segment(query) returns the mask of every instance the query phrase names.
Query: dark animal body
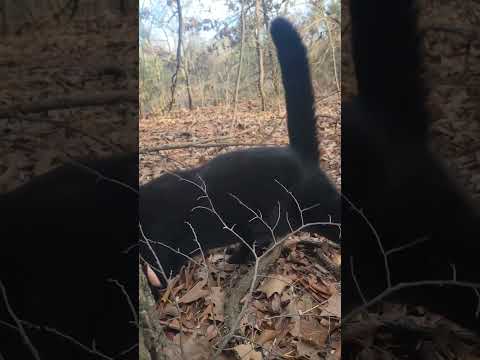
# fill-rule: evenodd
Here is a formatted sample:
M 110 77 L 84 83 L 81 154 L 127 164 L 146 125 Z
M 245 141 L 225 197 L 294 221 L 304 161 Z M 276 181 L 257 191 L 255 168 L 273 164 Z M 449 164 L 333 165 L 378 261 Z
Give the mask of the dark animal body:
M 351 15 L 353 54 L 358 86 L 358 96 L 350 102 L 342 103 L 342 192 L 349 201 L 344 201 L 342 209 L 342 309 L 344 316 L 363 302 L 352 276 L 351 260 L 360 288 L 368 301 L 387 287 L 387 275 L 381 250 L 373 231 L 359 213 L 360 209 L 376 231 L 385 251 L 411 245 L 404 249 L 393 253 L 388 257 L 392 284 L 425 280 L 454 280 L 480 283 L 480 268 L 478 264 L 480 249 L 480 214 L 429 147 L 428 132 L 430 121 L 425 102 L 426 88 L 421 78 L 421 52 L 419 35 L 417 31 L 415 1 L 394 1 L 369 0 L 365 1 L 349 1 Z M 470 287 L 425 285 L 408 288 L 392 294 L 388 299 L 413 304 L 422 305 L 476 331 L 480 331 L 480 321 L 477 314 L 478 298 Z
M 205 209 L 213 206 L 228 227 L 235 225 L 234 229 L 248 244 L 265 244 L 273 240 L 270 231 L 259 219 L 251 221 L 255 217 L 252 210 L 271 226 L 275 228 L 275 236 L 279 239 L 302 224 L 300 213 L 291 193 L 303 209 L 311 208 L 303 213 L 303 223 L 338 222 L 340 218 L 340 200 L 339 195 L 327 176 L 319 169 L 314 107 L 314 100 L 306 51 L 298 34 L 289 22 L 282 18 L 278 18 L 272 22 L 271 31 L 277 50 L 285 88 L 290 146 L 255 148 L 223 154 L 196 168 L 163 175 L 142 186 L 140 192 L 140 218 L 145 237 L 149 238 L 153 253 L 145 241 L 140 241 L 140 254 L 151 267 L 158 270 L 157 258 L 167 274 L 177 272 L 186 259 L 158 243 L 159 242 L 190 256 L 198 249 L 192 230 L 185 222 L 191 223 L 203 250 L 238 243 L 239 239 L 225 228 L 216 215 Z M 307 229 L 321 234 L 335 241 L 339 241 L 339 228 L 333 225 L 318 224 Z M 245 246 L 229 260 L 235 263 L 246 262 L 250 250 Z
M 0 276 L 13 311 L 22 321 L 27 333 L 41 358 L 88 359 L 98 359 L 102 357 L 90 353 L 66 338 L 52 332 L 52 328 L 90 348 L 95 342 L 97 350 L 112 357 L 138 343 L 138 331 L 132 312 L 138 310 L 138 250 L 136 246 L 138 237 L 138 153 L 85 162 L 80 165 L 64 165 L 36 178 L 14 190 L 0 196 L 1 229 Z M 0 352 L 3 357 L 20 359 L 33 358 L 18 331 L 4 324 L 16 325 L 7 308 L 2 295 L 0 299 Z M 138 348 L 134 347 L 117 359 L 138 359 Z M 130 299 L 135 310 L 130 307 L 126 295 L 118 285 L 108 279 L 116 280 L 123 286 Z M 129 187 L 105 179 L 101 176 L 123 183 Z M 33 327 L 27 324 L 31 323 L 41 328 Z

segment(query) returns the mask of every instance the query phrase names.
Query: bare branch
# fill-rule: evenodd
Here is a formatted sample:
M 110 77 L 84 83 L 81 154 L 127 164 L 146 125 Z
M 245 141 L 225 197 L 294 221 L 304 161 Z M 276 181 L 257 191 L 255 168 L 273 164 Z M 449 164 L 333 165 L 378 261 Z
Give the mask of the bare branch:
M 0 108 L 0 118 L 7 118 L 14 117 L 18 114 L 37 113 L 45 112 L 53 110 L 58 110 L 82 107 L 87 107 L 108 105 L 127 102 L 138 103 L 138 96 L 128 91 L 113 91 L 111 92 L 88 95 L 82 94 L 52 99 L 44 99 L 44 100 L 28 104 L 18 105 L 2 108 Z
M 16 329 L 21 335 L 23 341 L 31 353 L 33 357 L 37 360 L 41 359 L 37 349 L 35 347 L 26 333 L 26 332 L 21 321 L 17 316 L 11 306 L 9 302 L 5 287 L 2 281 L 0 279 L 0 289 L 6 309 L 10 316 L 14 321 L 16 325 Z
M 244 146 L 254 146 L 252 147 L 261 146 L 278 146 L 278 144 L 270 144 L 248 143 L 215 143 L 211 144 L 187 143 L 183 143 L 179 144 L 174 144 L 166 145 L 155 147 L 142 149 L 140 153 L 147 153 L 161 151 L 166 150 L 170 150 L 188 148 L 202 148 L 221 147 Z

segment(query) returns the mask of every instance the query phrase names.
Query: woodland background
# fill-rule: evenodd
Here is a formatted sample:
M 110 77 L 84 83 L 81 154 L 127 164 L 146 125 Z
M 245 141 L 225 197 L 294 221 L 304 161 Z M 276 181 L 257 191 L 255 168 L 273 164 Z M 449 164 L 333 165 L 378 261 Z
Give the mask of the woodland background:
M 221 151 L 235 149 L 235 143 L 247 145 L 287 143 L 283 89 L 276 54 L 268 29 L 271 19 L 279 15 L 287 15 L 298 27 L 308 48 L 312 69 L 312 75 L 318 103 L 319 126 L 326 129 L 321 139 L 324 165 L 339 182 L 339 145 L 340 35 L 340 1 L 281 1 L 259 0 L 255 1 L 189 1 L 180 3 L 181 12 L 187 14 L 197 11 L 201 16 L 182 16 L 181 42 L 178 41 L 178 3 L 174 1 L 140 2 L 140 127 L 141 183 L 165 171 L 197 164 Z M 209 18 L 208 8 L 224 5 L 224 18 Z M 186 147 L 181 147 L 185 143 L 191 144 Z
M 196 166 L 223 152 L 253 146 L 288 145 L 283 87 L 276 54 L 269 32 L 270 21 L 279 15 L 288 17 L 298 29 L 308 49 L 315 92 L 322 167 L 340 188 L 340 42 L 341 18 L 339 1 L 287 1 L 265 0 L 219 1 L 164 1 L 140 1 L 140 182 L 144 183 L 166 171 Z M 227 349 L 219 354 L 221 359 L 265 359 L 284 358 L 337 359 L 340 355 L 340 337 L 338 332 L 329 335 L 329 330 L 337 324 L 340 314 L 340 288 L 339 283 L 340 249 L 321 239 L 300 235 L 288 240 L 285 252 L 263 261 L 259 274 L 253 276 L 250 268 L 233 266 L 227 263 L 222 248 L 205 257 L 211 274 L 207 277 L 203 268 L 192 264 L 181 271 L 156 305 L 157 325 L 151 319 L 144 322 L 143 357 L 147 360 L 156 344 L 169 360 L 181 358 L 182 348 L 186 358 L 211 359 L 219 347 Z M 220 17 L 207 9 L 221 6 L 225 9 Z M 248 294 L 252 296 L 243 311 L 240 300 Z M 251 293 L 247 287 L 252 280 L 259 284 Z
M 241 73 L 237 83 L 241 45 L 241 2 L 228 2 L 228 17 L 215 21 L 204 14 L 184 17 L 184 44 L 180 51 L 183 58 L 177 72 L 178 2 L 157 1 L 160 7 L 151 13 L 140 5 L 140 34 L 136 33 L 138 17 L 123 13 L 124 9 L 139 5 L 134 1 L 85 1 L 53 0 L 46 2 L 21 0 L 0 2 L 1 59 L 0 64 L 0 118 L 1 136 L 0 191 L 7 191 L 61 164 L 66 155 L 76 157 L 110 154 L 119 150 L 138 148 L 131 135 L 138 130 L 138 108 L 118 92 L 133 93 L 140 86 L 140 137 L 141 183 L 167 170 L 199 164 L 221 152 L 252 144 L 286 144 L 285 113 L 279 76 L 274 50 L 265 27 L 264 12 L 271 19 L 278 14 L 287 14 L 300 29 L 309 49 L 316 95 L 323 168 L 340 187 L 339 151 L 340 147 L 340 82 L 342 97 L 354 94 L 354 80 L 349 53 L 349 22 L 346 13 L 339 15 L 338 2 L 305 1 L 301 3 L 290 1 L 244 1 L 244 47 Z M 287 251 L 265 276 L 265 280 L 255 293 L 255 298 L 226 357 L 233 357 L 244 351 L 250 359 L 275 358 L 324 359 L 340 357 L 339 336 L 328 337 L 328 329 L 339 317 L 338 269 L 340 265 L 339 251 L 319 239 L 296 238 L 287 244 Z M 476 200 L 480 195 L 479 97 L 480 3 L 473 1 L 421 0 L 421 21 L 427 54 L 425 76 L 431 87 L 430 106 L 434 114 L 434 145 Z M 186 268 L 164 303 L 157 305 L 160 324 L 173 344 L 182 342 L 190 358 L 208 358 L 211 346 L 224 336 L 226 312 L 211 313 L 213 308 L 222 308 L 231 294 L 231 281 L 236 270 L 224 266 L 221 253 L 213 253 L 209 261 L 218 266 L 213 293 L 195 284 L 202 280 L 198 269 Z M 98 101 L 104 93 L 112 95 L 108 103 L 84 104 L 72 111 L 54 103 L 49 110 L 40 112 L 32 106 L 59 93 L 89 101 L 93 88 Z M 372 346 L 376 333 L 371 332 L 362 340 L 366 353 L 386 357 L 392 347 L 401 352 L 403 346 L 380 339 L 387 351 Z M 259 29 L 264 68 L 264 110 L 263 112 L 255 29 Z M 414 328 L 417 338 L 436 325 L 429 318 L 416 314 Z M 167 30 L 166 41 L 153 42 L 148 33 L 154 27 Z M 427 344 L 440 351 L 446 346 L 443 337 L 429 338 Z M 210 41 L 199 40 L 204 27 L 219 34 Z M 174 101 L 170 111 L 172 76 L 177 78 Z M 170 347 L 171 358 L 178 358 L 178 347 Z M 196 3 L 192 1 L 180 4 L 187 10 Z M 172 301 L 171 294 L 183 298 L 181 303 Z M 77 3 L 76 16 L 69 18 Z M 139 55 L 135 44 L 137 36 L 140 47 Z M 31 54 L 43 54 L 39 59 Z
M 261 106 L 272 106 L 282 93 L 281 79 L 276 59 L 276 53 L 268 31 L 270 21 L 276 16 L 285 15 L 295 20 L 295 24 L 300 27 L 305 42 L 309 50 L 315 85 L 323 96 L 340 89 L 340 33 L 340 2 L 319 0 L 307 1 L 280 1 L 276 0 L 240 1 L 156 1 L 142 0 L 140 4 L 140 75 L 141 113 L 146 115 L 174 107 L 185 108 L 202 107 L 212 105 L 233 105 L 235 101 L 261 100 Z M 174 104 L 171 104 L 172 77 L 175 73 L 177 78 Z M 179 9 L 181 16 L 181 34 L 179 42 Z M 177 59 L 181 56 L 180 69 Z M 215 7 L 222 9 L 215 11 Z
M 342 17 L 335 2 L 277 2 L 250 1 L 227 2 L 230 15 L 220 22 L 201 16 L 184 18 L 184 44 L 178 47 L 178 2 L 163 2 L 163 24 L 173 36 L 165 36 L 163 44 L 141 43 L 140 68 L 141 107 L 140 137 L 141 161 L 141 183 L 166 171 L 200 164 L 221 152 L 258 144 L 286 144 L 285 117 L 281 86 L 277 87 L 278 71 L 274 50 L 268 36 L 266 23 L 278 14 L 288 16 L 299 29 L 308 47 L 316 96 L 322 167 L 340 187 L 340 96 L 348 97 L 355 93 L 355 81 L 350 52 L 350 29 L 347 9 L 342 7 Z M 236 338 L 230 341 L 232 353 L 250 359 L 285 358 L 312 359 L 339 358 L 341 353 L 338 334 L 331 335 L 329 331 L 338 321 L 340 285 L 336 273 L 340 265 L 339 251 L 321 240 L 293 237 L 285 252 L 263 276 L 268 277 L 253 294 L 255 300 L 240 323 Z M 432 144 L 475 200 L 480 199 L 479 96 L 478 92 L 479 68 L 479 5 L 475 2 L 450 2 L 438 0 L 420 0 L 420 27 L 426 52 L 424 75 L 430 89 L 429 106 L 433 115 Z M 237 301 L 234 289 L 238 276 L 222 262 L 222 254 L 218 253 L 206 260 L 216 268 L 213 294 L 198 276 L 198 269 L 186 269 L 166 299 L 175 294 L 185 296 L 175 311 L 167 302 L 158 304 L 162 328 L 178 346 L 181 332 L 191 332 L 187 348 L 198 354 L 206 353 L 228 333 L 231 302 Z M 370 329 L 359 329 L 360 333 L 346 334 L 344 340 L 354 341 L 364 358 L 386 358 L 409 357 L 413 348 L 430 357 L 456 358 L 461 353 L 476 359 L 475 350 L 466 345 L 465 338 L 446 338 L 435 335 L 438 318 L 419 309 L 408 309 L 385 304 L 382 317 L 374 317 Z M 401 330 L 414 335 L 414 343 L 398 343 L 388 338 L 388 332 L 399 330 L 388 325 L 406 313 L 410 322 Z M 210 43 L 199 40 L 200 29 L 216 29 L 217 34 Z M 152 60 L 149 46 L 158 47 L 156 62 Z M 308 10 L 295 13 L 303 4 L 308 4 Z M 220 308 L 225 312 L 209 315 L 209 311 Z M 242 12 L 245 25 L 242 42 Z M 179 67 L 178 53 L 183 59 Z M 152 90 L 142 96 L 144 89 Z

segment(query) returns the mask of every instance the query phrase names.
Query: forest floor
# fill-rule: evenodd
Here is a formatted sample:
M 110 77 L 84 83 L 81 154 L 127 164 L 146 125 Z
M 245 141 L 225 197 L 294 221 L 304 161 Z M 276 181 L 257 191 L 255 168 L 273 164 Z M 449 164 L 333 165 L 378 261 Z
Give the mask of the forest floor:
M 408 359 L 415 353 L 423 359 L 454 359 L 461 355 L 466 359 L 480 359 L 477 339 L 443 318 L 421 308 L 385 303 L 380 303 L 372 313 L 362 315 L 361 327 L 351 326 L 348 333 L 330 332 L 339 324 L 341 286 L 339 276 L 341 261 L 341 251 L 324 239 L 300 235 L 290 237 L 278 261 L 271 268 L 253 294 L 253 298 L 240 324 L 238 335 L 229 344 L 229 351 L 222 352 L 223 359 L 341 359 L 341 335 L 345 341 L 354 344 L 361 359 Z M 227 107 L 209 107 L 191 111 L 179 110 L 166 115 L 152 115 L 140 120 L 140 184 L 144 183 L 168 171 L 200 165 L 220 153 L 256 145 L 288 145 L 285 114 L 282 110 L 261 111 L 251 103 L 244 103 L 238 108 L 238 127 L 231 132 L 232 110 Z M 189 358 L 195 354 L 199 359 L 208 358 L 213 346 L 217 345 L 225 334 L 225 321 L 224 304 L 230 300 L 226 296 L 228 289 L 245 270 L 226 263 L 223 248 L 210 253 L 207 260 L 215 281 L 208 283 L 202 267 L 191 264 L 183 269 L 157 305 L 158 314 L 169 338 L 177 345 L 181 343 Z M 338 98 L 317 103 L 318 127 L 322 168 L 340 189 L 340 104 Z M 467 175 L 465 181 L 475 193 L 475 186 Z M 436 128 L 442 128 L 442 123 L 436 122 Z M 445 333 L 441 328 L 455 331 Z M 171 359 L 176 358 L 172 349 Z
M 222 353 L 223 359 L 340 359 L 341 352 L 339 331 L 330 332 L 338 323 L 340 316 L 340 249 L 321 238 L 313 238 L 302 234 L 290 238 L 285 244 L 285 251 L 265 275 L 255 291 L 245 316 L 241 320 L 238 335 L 229 343 L 230 349 Z M 180 169 L 198 165 L 223 152 L 255 145 L 287 145 L 288 141 L 284 111 L 261 111 L 250 102 L 239 105 L 236 128 L 231 132 L 232 110 L 227 107 L 211 107 L 187 111 L 178 110 L 167 115 L 153 115 L 140 120 L 140 184 L 144 183 L 168 170 Z M 225 334 L 225 320 L 224 305 L 228 300 L 225 295 L 229 286 L 245 269 L 226 263 L 223 249 L 210 253 L 206 259 L 214 277 L 209 285 L 202 267 L 190 264 L 182 270 L 157 304 L 158 313 L 167 335 L 176 344 L 182 343 L 183 350 L 188 359 L 208 359 L 212 348 Z M 326 171 L 336 185 L 340 187 L 340 104 L 338 98 L 331 98 L 317 105 L 322 170 Z
M 135 95 L 138 87 L 138 54 L 137 37 L 138 17 L 134 14 L 126 17 L 99 16 L 86 19 L 81 18 L 59 22 L 53 20 L 27 25 L 23 31 L 3 37 L 0 46 L 2 57 L 0 61 L 0 71 L 2 78 L 0 85 L 0 113 L 11 112 L 12 116 L 3 115 L 0 121 L 1 136 L 0 151 L 4 156 L 0 165 L 0 193 L 9 191 L 37 176 L 65 163 L 67 157 L 79 159 L 103 156 L 124 150 L 136 151 L 138 144 L 136 134 L 138 126 L 138 107 L 135 102 L 122 100 L 121 94 Z M 98 104 L 100 99 L 109 97 L 117 100 Z M 79 107 L 65 105 L 73 102 L 84 104 Z M 37 110 L 48 104 L 47 108 L 42 111 Z

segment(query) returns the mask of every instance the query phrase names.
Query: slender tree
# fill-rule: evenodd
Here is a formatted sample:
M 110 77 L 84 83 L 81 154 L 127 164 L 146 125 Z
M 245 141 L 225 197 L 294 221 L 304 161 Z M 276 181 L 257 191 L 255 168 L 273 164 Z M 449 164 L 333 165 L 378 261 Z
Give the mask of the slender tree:
M 258 75 L 257 84 L 259 92 L 261 103 L 261 107 L 262 111 L 265 111 L 265 102 L 264 79 L 264 70 L 263 55 L 263 51 L 261 43 L 261 7 L 260 0 L 255 0 L 255 17 L 256 25 L 255 29 L 256 43 L 257 61 L 258 67 Z
M 334 40 L 332 36 L 332 33 L 329 21 L 331 21 L 330 20 L 325 12 L 323 12 L 324 21 L 328 34 L 329 44 L 331 48 L 333 67 L 334 74 L 337 90 L 339 93 L 340 91 L 340 83 L 338 78 L 338 74 L 337 70 L 335 46 Z
M 277 69 L 273 54 L 273 44 L 270 39 L 267 43 L 267 50 L 271 73 L 274 91 L 277 98 L 280 94 L 279 86 L 278 75 Z M 265 0 L 262 0 L 263 16 L 265 29 L 268 33 L 270 21 L 268 14 L 268 10 L 267 5 Z
M 235 88 L 234 99 L 233 124 L 233 129 L 236 125 L 236 116 L 238 101 L 238 96 L 240 84 L 241 75 L 243 60 L 244 53 L 245 33 L 245 17 L 244 0 L 240 0 L 241 7 L 240 18 L 240 51 L 236 82 Z
M 171 79 L 171 99 L 168 106 L 168 111 L 171 111 L 175 102 L 175 94 L 177 85 L 178 77 L 182 62 L 182 48 L 183 26 L 183 20 L 181 2 L 180 0 L 176 0 L 177 7 L 178 21 L 178 40 L 176 56 L 176 68 L 174 73 Z
M 185 78 L 186 83 L 186 87 L 188 99 L 189 110 L 193 110 L 193 106 L 192 93 L 190 82 L 190 74 L 188 57 L 186 55 L 185 49 L 183 48 L 184 59 L 183 70 Z

